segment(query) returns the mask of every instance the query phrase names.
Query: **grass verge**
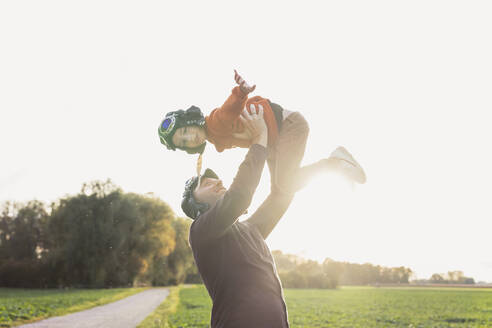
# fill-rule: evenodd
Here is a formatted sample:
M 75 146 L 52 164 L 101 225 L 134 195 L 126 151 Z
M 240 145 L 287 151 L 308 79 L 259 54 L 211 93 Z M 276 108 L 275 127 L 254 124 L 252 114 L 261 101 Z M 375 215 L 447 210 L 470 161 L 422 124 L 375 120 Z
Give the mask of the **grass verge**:
M 0 327 L 11 327 L 44 319 L 55 316 L 59 316 L 87 309 L 119 300 L 145 290 L 146 288 L 126 288 L 110 289 L 88 290 L 75 289 L 63 290 L 44 290 L 22 289 L 0 288 Z
M 179 303 L 179 292 L 182 286 L 176 286 L 174 287 L 169 287 L 169 294 L 163 302 L 159 305 L 155 311 L 151 313 L 148 317 L 137 326 L 137 328 L 170 328 L 168 321 L 169 315 L 175 312 Z

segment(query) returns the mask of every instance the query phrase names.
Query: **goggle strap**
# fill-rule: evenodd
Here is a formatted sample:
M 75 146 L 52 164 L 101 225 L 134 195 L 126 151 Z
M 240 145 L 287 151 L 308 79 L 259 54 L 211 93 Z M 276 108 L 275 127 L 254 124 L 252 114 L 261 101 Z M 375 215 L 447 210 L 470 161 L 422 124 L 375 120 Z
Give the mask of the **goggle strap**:
M 198 157 L 196 171 L 197 171 L 198 181 L 198 186 L 200 186 L 201 181 L 201 177 L 202 161 L 202 155 L 201 153 Z

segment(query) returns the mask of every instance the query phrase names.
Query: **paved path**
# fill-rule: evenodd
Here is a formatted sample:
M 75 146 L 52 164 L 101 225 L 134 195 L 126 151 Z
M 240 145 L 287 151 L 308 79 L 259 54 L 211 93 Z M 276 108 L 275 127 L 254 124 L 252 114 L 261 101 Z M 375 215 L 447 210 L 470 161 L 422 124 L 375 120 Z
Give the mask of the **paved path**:
M 163 288 L 147 290 L 115 302 L 74 313 L 58 317 L 54 317 L 30 324 L 19 326 L 25 328 L 121 328 L 126 328 L 135 327 L 157 308 L 169 294 L 168 290 Z

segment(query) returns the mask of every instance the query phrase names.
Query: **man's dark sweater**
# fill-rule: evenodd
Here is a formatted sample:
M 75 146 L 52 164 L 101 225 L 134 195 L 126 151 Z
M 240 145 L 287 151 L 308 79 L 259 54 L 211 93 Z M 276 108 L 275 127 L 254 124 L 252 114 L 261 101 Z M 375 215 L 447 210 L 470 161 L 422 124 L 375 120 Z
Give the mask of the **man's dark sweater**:
M 237 222 L 238 217 L 243 214 L 248 207 L 259 182 L 267 155 L 266 149 L 259 145 L 252 145 L 230 188 L 216 204 L 196 219 L 191 226 L 189 239 L 198 269 L 213 302 L 211 322 L 212 328 L 288 328 L 287 312 L 280 283 L 273 258 L 264 240 L 268 234 L 263 226 L 262 220 L 268 220 L 267 211 L 256 213 L 249 219 L 243 222 Z M 263 217 L 258 219 L 258 214 Z

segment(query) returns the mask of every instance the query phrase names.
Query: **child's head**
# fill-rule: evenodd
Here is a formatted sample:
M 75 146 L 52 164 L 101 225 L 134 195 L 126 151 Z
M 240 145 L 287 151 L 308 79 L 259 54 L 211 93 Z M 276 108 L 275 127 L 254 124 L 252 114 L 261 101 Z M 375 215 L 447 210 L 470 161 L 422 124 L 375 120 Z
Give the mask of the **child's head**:
M 167 148 L 172 150 L 179 149 L 183 150 L 191 154 L 198 153 L 202 154 L 206 144 L 205 119 L 200 109 L 196 106 L 192 106 L 184 112 L 184 110 L 180 110 L 167 113 L 165 118 L 159 126 L 158 131 L 161 143 L 167 146 Z

